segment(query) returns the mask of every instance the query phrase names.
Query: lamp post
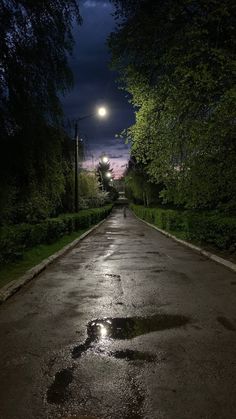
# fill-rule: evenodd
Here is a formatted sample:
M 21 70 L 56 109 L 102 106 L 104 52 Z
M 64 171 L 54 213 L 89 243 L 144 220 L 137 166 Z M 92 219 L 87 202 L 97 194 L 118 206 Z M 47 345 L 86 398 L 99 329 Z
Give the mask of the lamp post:
M 78 212 L 79 207 L 78 190 L 78 176 L 79 172 L 78 167 L 78 140 L 79 142 L 78 135 L 78 122 L 76 122 L 75 125 L 75 151 L 74 149 L 75 155 L 75 195 L 74 200 L 75 198 L 74 205 L 75 212 Z
M 74 152 L 75 156 L 75 189 L 74 206 L 75 212 L 78 212 L 79 208 L 79 198 L 78 183 L 79 169 L 78 165 L 79 161 L 78 149 L 79 139 L 79 123 L 81 120 L 96 116 L 96 115 L 102 118 L 106 116 L 107 115 L 107 111 L 105 107 L 101 107 L 97 109 L 97 112 L 81 117 L 77 118 L 75 124 L 75 134 L 74 132 L 75 140 L 75 148 Z

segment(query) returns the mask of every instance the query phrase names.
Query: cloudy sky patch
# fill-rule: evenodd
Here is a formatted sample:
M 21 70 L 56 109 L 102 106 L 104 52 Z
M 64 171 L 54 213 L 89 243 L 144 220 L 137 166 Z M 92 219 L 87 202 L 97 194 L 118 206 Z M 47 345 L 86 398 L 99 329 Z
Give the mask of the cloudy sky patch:
M 124 92 L 118 89 L 116 81 L 117 73 L 110 71 L 110 56 L 106 42 L 109 34 L 115 27 L 115 23 L 111 13 L 114 11 L 110 1 L 86 0 L 81 3 L 81 13 L 83 20 L 83 24 L 79 29 L 75 28 L 74 32 L 75 44 L 73 57 L 71 58 L 70 63 L 74 76 L 74 89 L 63 99 L 63 105 L 66 118 L 72 120 L 93 113 L 98 105 L 106 105 L 110 111 L 107 119 L 101 120 L 95 117 L 81 121 L 79 128 L 80 132 L 80 136 L 85 138 L 86 155 L 93 155 L 98 160 L 101 152 L 105 152 L 113 157 L 112 161 L 121 166 L 127 163 L 129 152 L 129 146 L 125 145 L 123 140 L 117 140 L 114 136 L 134 123 L 134 112 L 132 106 L 129 104 Z M 120 172 L 116 165 L 116 173 Z M 86 161 L 91 161 L 91 156 Z

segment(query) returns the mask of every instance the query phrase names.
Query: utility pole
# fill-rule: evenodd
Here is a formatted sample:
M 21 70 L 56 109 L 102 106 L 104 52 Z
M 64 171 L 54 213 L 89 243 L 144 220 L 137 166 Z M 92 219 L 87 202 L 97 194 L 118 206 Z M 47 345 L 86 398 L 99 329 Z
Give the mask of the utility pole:
M 79 208 L 79 201 L 78 184 L 78 160 L 79 162 L 78 155 L 78 122 L 76 122 L 75 125 L 75 199 L 74 208 L 75 212 L 78 212 Z
M 92 117 L 96 115 L 100 116 L 101 118 L 105 117 L 107 113 L 106 108 L 102 107 L 100 107 L 97 111 L 97 112 L 92 114 L 86 115 L 82 117 L 77 118 L 76 122 L 75 123 L 75 147 L 74 152 L 75 156 L 75 185 L 74 196 L 74 208 L 75 212 L 79 212 L 79 190 L 78 192 L 79 184 L 79 178 L 78 180 L 79 172 L 79 158 L 78 154 L 79 134 L 79 121 Z

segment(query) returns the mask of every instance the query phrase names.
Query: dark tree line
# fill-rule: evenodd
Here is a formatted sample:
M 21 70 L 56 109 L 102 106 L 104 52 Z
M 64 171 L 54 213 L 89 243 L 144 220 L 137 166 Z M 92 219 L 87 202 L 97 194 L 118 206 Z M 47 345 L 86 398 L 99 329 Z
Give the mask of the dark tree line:
M 165 202 L 190 208 L 218 208 L 222 210 L 233 211 L 236 207 L 236 153 L 235 130 L 235 108 L 236 98 L 234 73 L 235 69 L 235 2 L 231 0 L 114 0 L 116 8 L 117 30 L 110 35 L 109 43 L 112 54 L 113 67 L 119 71 L 121 87 L 131 95 L 131 101 L 136 109 L 136 123 L 124 133 L 132 145 L 131 153 L 142 166 L 143 172 L 151 182 L 161 186 L 161 191 L 158 195 Z
M 71 144 L 63 127 L 63 117 L 60 102 L 59 95 L 64 93 L 72 84 L 72 75 L 68 65 L 68 56 L 72 51 L 73 42 L 72 33 L 72 25 L 74 21 L 81 22 L 77 0 L 2 0 L 0 4 L 0 129 L 0 210 L 1 222 L 10 222 L 33 221 L 50 215 L 54 215 L 63 210 L 71 210 L 72 200 L 72 173 Z

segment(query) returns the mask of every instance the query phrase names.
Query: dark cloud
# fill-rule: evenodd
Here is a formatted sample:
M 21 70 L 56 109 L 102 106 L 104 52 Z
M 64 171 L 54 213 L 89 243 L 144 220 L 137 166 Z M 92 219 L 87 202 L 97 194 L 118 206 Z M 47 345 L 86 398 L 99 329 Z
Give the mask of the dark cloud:
M 74 76 L 74 88 L 63 100 L 64 110 L 67 118 L 75 118 L 92 113 L 101 104 L 106 104 L 109 109 L 109 114 L 107 118 L 100 120 L 95 117 L 87 120 L 81 121 L 79 129 L 81 137 L 86 137 L 86 145 L 94 154 L 98 155 L 102 150 L 108 152 L 112 155 L 124 155 L 128 157 L 129 146 L 122 144 L 120 140 L 115 139 L 115 135 L 134 123 L 134 115 L 133 110 L 124 93 L 118 89 L 116 81 L 116 73 L 112 72 L 109 67 L 110 58 L 106 42 L 109 33 L 114 30 L 115 24 L 114 20 L 111 14 L 113 10 L 111 2 L 103 0 L 84 0 L 80 2 L 81 6 L 81 12 L 83 19 L 83 25 L 79 28 L 74 29 L 75 46 L 73 57 L 70 61 Z

